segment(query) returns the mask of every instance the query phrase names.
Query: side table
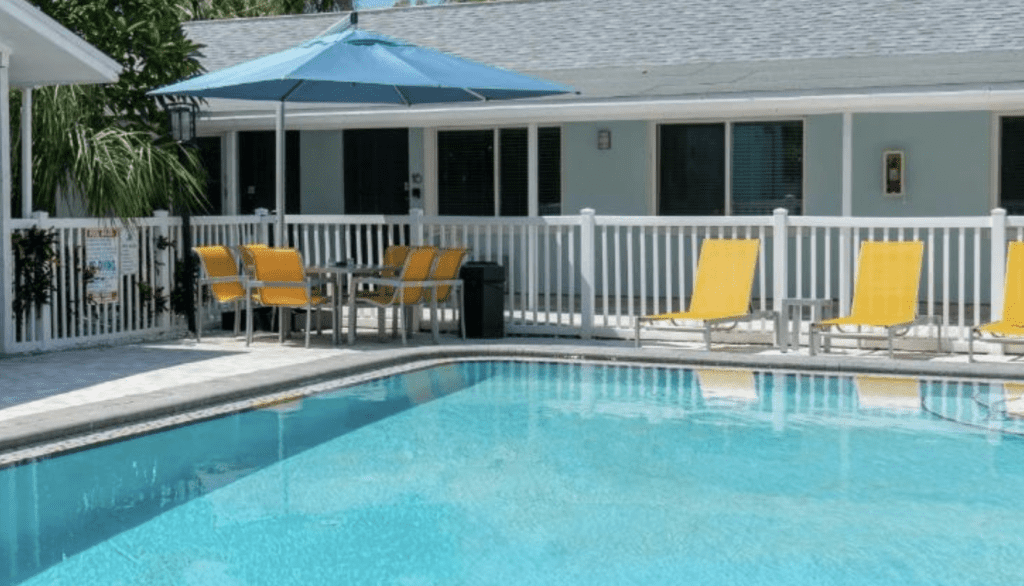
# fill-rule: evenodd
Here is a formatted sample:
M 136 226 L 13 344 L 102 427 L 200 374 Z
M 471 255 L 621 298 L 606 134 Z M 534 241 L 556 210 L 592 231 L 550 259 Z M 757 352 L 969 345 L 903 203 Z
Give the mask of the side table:
M 800 325 L 802 321 L 805 308 L 809 309 L 811 324 L 832 317 L 834 313 L 835 302 L 831 299 L 798 298 L 783 299 L 779 319 L 778 343 L 782 352 L 787 352 L 791 349 L 798 349 L 800 344 Z M 811 354 L 815 354 L 819 348 L 810 348 Z

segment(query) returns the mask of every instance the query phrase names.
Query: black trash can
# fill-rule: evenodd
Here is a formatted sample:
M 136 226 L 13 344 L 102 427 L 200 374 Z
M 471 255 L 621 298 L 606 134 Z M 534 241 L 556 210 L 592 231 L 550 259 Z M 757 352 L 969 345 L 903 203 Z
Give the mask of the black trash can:
M 460 277 L 464 282 L 464 318 L 467 338 L 504 338 L 504 304 L 505 272 L 503 266 L 493 262 L 466 262 L 461 269 Z

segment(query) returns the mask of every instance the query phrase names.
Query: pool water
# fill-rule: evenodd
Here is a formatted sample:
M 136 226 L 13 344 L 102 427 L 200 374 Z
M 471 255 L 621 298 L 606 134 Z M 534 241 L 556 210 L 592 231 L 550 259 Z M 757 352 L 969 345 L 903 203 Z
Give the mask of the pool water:
M 940 381 L 904 382 L 791 374 L 514 362 L 470 362 L 403 374 L 275 406 L 0 470 L 0 584 L 154 584 L 222 585 L 353 584 L 567 584 L 991 585 L 1024 583 L 1024 441 L 1000 409 L 1000 385 Z

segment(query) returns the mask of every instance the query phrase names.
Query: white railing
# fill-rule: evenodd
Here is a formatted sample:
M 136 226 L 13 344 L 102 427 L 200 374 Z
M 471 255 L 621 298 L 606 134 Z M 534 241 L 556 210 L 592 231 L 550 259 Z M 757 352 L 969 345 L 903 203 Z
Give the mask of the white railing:
M 926 250 L 920 292 L 920 314 L 940 317 L 946 326 L 945 336 L 961 348 L 972 326 L 995 319 L 1001 314 L 1006 240 L 1024 240 L 1024 217 L 1007 217 L 1002 209 L 981 217 L 927 218 L 868 218 L 792 216 L 780 209 L 770 216 L 693 217 L 633 217 L 597 216 L 592 209 L 575 216 L 516 218 L 470 217 L 425 217 L 419 209 L 403 216 L 287 215 L 285 239 L 276 235 L 273 215 L 192 218 L 192 244 L 282 243 L 300 248 L 308 265 L 320 265 L 350 259 L 363 263 L 377 263 L 389 244 L 428 244 L 470 247 L 470 260 L 497 262 L 506 268 L 506 331 L 519 334 L 630 338 L 633 316 L 684 309 L 691 294 L 701 242 L 706 238 L 756 238 L 762 241 L 752 300 L 756 310 L 780 309 L 783 298 L 833 299 L 840 313 L 849 310 L 856 267 L 856 252 L 863 240 L 923 240 Z M 124 296 L 119 304 L 97 306 L 86 299 L 82 276 L 82 230 L 106 224 L 96 220 L 58 220 L 43 218 L 14 221 L 14 232 L 36 226 L 59 231 L 61 258 L 54 279 L 58 294 L 37 316 L 19 316 L 16 340 L 5 352 L 34 350 L 91 340 L 165 331 L 173 321 L 157 309 L 159 295 L 144 295 L 141 290 L 170 292 L 173 265 L 186 247 L 157 248 L 160 236 L 175 243 L 180 237 L 180 218 L 159 217 L 133 222 L 139 241 L 139 274 L 122 278 Z M 771 342 L 775 325 L 768 319 L 741 324 L 732 335 L 734 340 Z M 933 339 L 935 332 L 931 325 L 914 333 L 921 339 Z
M 13 353 L 56 349 L 79 345 L 148 338 L 166 335 L 181 327 L 173 317 L 168 303 L 175 268 L 181 253 L 181 221 L 160 211 L 152 218 L 135 219 L 128 224 L 106 219 L 52 219 L 38 212 L 33 219 L 12 220 L 11 237 L 23 236 L 34 227 L 53 234 L 56 258 L 52 267 L 52 291 L 48 304 L 15 314 L 12 307 L 3 308 L 7 315 L 13 316 L 13 326 L 4 351 Z M 116 252 L 121 270 L 114 286 L 116 294 L 101 298 L 90 294 L 90 281 L 96 273 L 87 265 L 86 242 L 89 231 L 97 229 L 117 229 L 119 248 Z M 21 275 L 15 275 L 13 287 L 20 285 Z

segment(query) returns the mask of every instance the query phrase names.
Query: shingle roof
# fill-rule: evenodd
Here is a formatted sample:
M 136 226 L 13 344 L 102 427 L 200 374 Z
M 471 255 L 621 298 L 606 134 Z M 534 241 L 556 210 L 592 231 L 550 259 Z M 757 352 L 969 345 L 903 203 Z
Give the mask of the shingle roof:
M 504 1 L 361 11 L 360 27 L 484 62 L 574 85 L 585 98 L 644 97 L 743 92 L 823 92 L 847 88 L 1006 84 L 1024 82 L 1024 2 L 1015 0 L 631 0 L 508 0 Z M 212 71 L 291 46 L 319 34 L 348 15 L 336 13 L 282 17 L 196 22 L 185 25 L 188 36 L 205 45 L 203 64 Z

